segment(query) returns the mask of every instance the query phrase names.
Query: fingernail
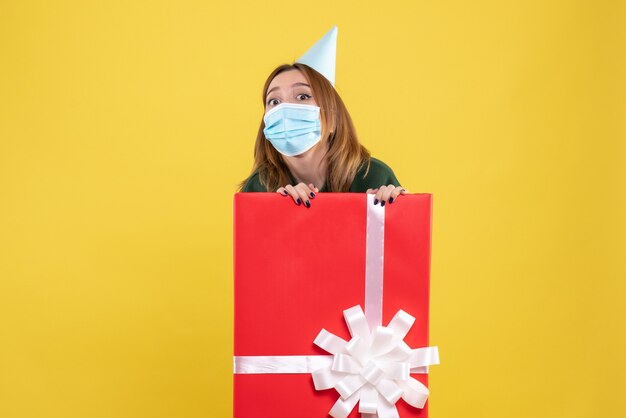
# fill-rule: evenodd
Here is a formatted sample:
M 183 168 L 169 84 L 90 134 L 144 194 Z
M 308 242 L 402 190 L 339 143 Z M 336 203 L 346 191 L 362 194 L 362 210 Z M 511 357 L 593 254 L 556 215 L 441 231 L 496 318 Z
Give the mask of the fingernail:
M 374 205 L 375 205 L 379 202 L 378 199 L 374 199 Z
M 381 201 L 381 206 L 382 208 L 385 204 L 385 201 L 383 201 L 385 200 Z
M 289 194 L 287 193 L 289 192 L 285 191 L 283 192 L 285 196 Z
M 311 199 L 312 198 L 316 197 L 315 196 L 315 193 L 314 192 L 310 192 Z
M 310 207 L 310 202 L 308 199 L 305 203 L 305 205 L 307 208 Z
M 299 198 L 298 197 L 296 201 L 297 205 L 300 205 L 301 203 L 301 199 Z
M 392 198 L 391 196 L 389 199 L 389 204 L 392 204 L 394 200 L 393 196 Z

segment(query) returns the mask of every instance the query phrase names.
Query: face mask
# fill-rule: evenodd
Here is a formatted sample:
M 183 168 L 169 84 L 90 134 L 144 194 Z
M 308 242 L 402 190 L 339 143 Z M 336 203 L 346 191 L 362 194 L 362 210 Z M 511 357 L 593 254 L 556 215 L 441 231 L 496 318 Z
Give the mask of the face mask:
M 301 104 L 281 103 L 266 113 L 263 119 L 265 123 L 264 134 L 265 136 L 279 152 L 286 156 L 292 156 L 302 154 L 311 148 L 321 140 L 320 108 L 317 106 Z

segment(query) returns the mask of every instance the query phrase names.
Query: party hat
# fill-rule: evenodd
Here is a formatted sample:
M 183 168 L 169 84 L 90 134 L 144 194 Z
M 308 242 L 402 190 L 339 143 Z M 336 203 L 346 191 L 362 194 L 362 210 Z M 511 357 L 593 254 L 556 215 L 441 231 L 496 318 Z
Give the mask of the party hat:
M 338 29 L 335 25 L 303 55 L 297 60 L 294 62 L 306 64 L 322 74 L 334 87 L 335 81 L 336 47 Z

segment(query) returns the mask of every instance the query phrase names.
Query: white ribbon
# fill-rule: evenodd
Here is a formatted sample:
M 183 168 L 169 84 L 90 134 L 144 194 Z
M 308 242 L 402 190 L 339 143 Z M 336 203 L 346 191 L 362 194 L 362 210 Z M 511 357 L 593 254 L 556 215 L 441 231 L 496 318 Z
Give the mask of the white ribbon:
M 411 377 L 409 373 L 428 373 L 428 365 L 439 364 L 437 346 L 411 349 L 403 340 L 416 319 L 402 310 L 398 311 L 386 328 L 382 326 L 383 277 L 384 255 L 384 206 L 373 205 L 374 194 L 367 194 L 366 266 L 365 289 L 365 313 L 358 305 L 343 311 L 352 338 L 349 342 L 323 329 L 313 342 L 332 355 L 277 356 L 234 356 L 234 373 L 255 374 L 276 373 L 280 374 L 311 373 L 316 390 L 336 389 L 340 396 L 328 414 L 335 418 L 346 418 L 357 405 L 362 418 L 394 418 L 399 417 L 395 403 L 401 398 L 416 408 L 423 408 L 429 394 L 428 388 L 417 380 Z
M 333 355 L 332 364 L 313 371 L 312 376 L 316 390 L 336 389 L 340 397 L 328 414 L 335 418 L 346 418 L 359 401 L 359 411 L 362 415 L 373 414 L 381 418 L 399 417 L 395 404 L 401 398 L 414 407 L 423 408 L 429 394 L 428 388 L 416 379 L 410 377 L 410 373 L 427 372 L 427 366 L 439 363 L 437 347 L 430 347 L 411 349 L 403 340 L 416 319 L 402 310 L 397 312 L 386 328 L 379 325 L 370 333 L 366 317 L 359 305 L 343 311 L 352 339 L 348 342 L 322 329 L 313 343 Z

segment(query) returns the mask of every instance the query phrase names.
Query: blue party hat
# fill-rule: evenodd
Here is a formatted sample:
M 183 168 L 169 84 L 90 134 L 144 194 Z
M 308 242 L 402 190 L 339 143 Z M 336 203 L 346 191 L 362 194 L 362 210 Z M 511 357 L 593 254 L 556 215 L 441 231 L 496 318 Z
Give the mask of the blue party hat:
M 294 62 L 306 64 L 322 74 L 334 87 L 335 81 L 336 51 L 337 32 L 338 32 L 337 26 L 334 26 L 303 55 L 297 60 Z

